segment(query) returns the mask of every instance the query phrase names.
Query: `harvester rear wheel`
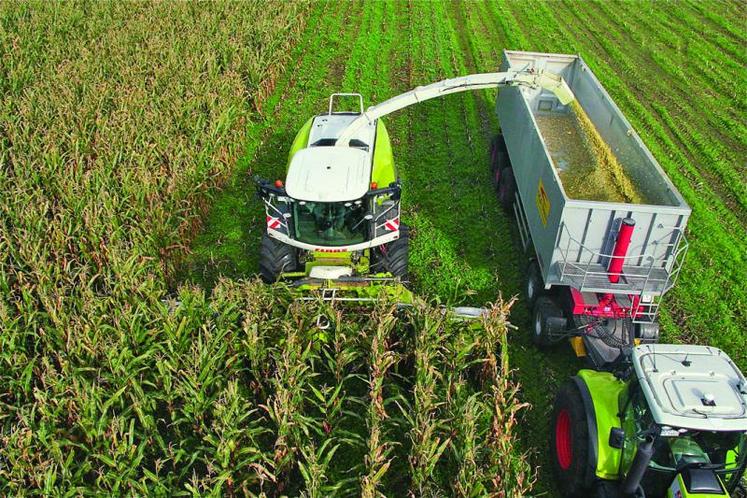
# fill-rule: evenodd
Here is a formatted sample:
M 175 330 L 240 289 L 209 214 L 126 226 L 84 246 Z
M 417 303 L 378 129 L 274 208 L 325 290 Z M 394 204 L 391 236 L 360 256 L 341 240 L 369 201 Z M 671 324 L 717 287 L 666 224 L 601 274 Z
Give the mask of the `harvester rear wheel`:
M 552 425 L 550 429 L 550 450 L 553 470 L 556 476 L 556 482 L 560 489 L 562 496 L 573 498 L 589 497 L 585 479 L 589 456 L 588 452 L 589 434 L 583 399 L 578 386 L 572 380 L 561 386 L 556 396 L 553 409 Z
M 406 279 L 408 272 L 409 248 L 409 226 L 402 224 L 399 226 L 400 235 L 398 239 L 375 249 L 375 264 L 378 268 L 378 270 L 392 274 L 392 276 Z
M 501 205 L 506 212 L 510 212 L 512 208 L 517 188 L 516 185 L 513 171 L 511 167 L 504 167 L 500 174 L 497 196 Z
M 277 281 L 282 273 L 294 271 L 297 269 L 298 263 L 296 251 L 293 247 L 271 238 L 266 233 L 262 239 L 260 251 L 260 274 L 263 280 L 267 283 L 273 283 Z

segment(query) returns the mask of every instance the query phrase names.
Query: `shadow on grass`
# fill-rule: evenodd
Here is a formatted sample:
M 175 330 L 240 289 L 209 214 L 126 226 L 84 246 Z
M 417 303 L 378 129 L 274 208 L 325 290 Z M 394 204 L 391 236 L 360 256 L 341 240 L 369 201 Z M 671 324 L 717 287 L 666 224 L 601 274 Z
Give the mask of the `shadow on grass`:
M 265 178 L 284 177 L 287 158 L 287 151 L 296 130 L 279 130 L 265 137 L 253 157 L 246 156 L 240 161 L 236 171 L 227 185 L 215 195 L 210 212 L 205 219 L 202 231 L 193 242 L 188 255 L 177 274 L 177 282 L 199 285 L 210 293 L 220 277 L 236 279 L 251 277 L 257 273 L 260 240 L 265 229 L 264 208 L 257 196 L 253 179 L 255 175 Z

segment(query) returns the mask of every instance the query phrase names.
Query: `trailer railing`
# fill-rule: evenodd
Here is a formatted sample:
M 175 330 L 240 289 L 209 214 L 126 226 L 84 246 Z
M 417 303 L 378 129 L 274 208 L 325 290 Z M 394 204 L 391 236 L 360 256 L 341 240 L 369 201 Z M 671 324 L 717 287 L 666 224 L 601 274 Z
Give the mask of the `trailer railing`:
M 558 239 L 560 282 L 585 292 L 625 294 L 639 296 L 631 310 L 633 321 L 652 321 L 656 318 L 661 297 L 674 286 L 681 270 L 688 247 L 688 243 L 681 228 L 674 227 L 668 235 L 659 240 L 669 240 L 670 242 L 651 241 L 655 251 L 621 257 L 595 250 L 587 246 L 571 234 L 567 226 L 563 224 L 561 237 Z M 623 259 L 622 271 L 618 272 L 608 272 L 608 263 L 613 259 Z M 616 284 L 610 281 L 610 276 L 618 276 Z M 656 251 L 663 256 L 656 257 Z

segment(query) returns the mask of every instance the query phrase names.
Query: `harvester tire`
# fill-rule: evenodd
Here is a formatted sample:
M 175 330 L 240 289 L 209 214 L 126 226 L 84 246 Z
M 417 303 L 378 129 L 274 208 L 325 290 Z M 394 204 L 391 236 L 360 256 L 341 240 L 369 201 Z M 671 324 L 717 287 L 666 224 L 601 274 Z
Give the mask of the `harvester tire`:
M 511 167 L 504 167 L 500 174 L 497 196 L 501 205 L 506 212 L 510 212 L 514 203 L 515 195 L 517 189 L 513 171 Z
M 381 271 L 389 273 L 393 276 L 405 280 L 408 274 L 409 248 L 409 226 L 401 224 L 399 228 L 400 234 L 399 238 L 379 248 L 376 255 L 379 263 L 379 267 Z
M 295 271 L 298 265 L 296 252 L 293 247 L 271 238 L 266 233 L 262 239 L 260 251 L 260 273 L 262 280 L 268 283 L 273 283 L 277 281 L 282 273 L 287 272 Z
M 560 307 L 554 302 L 552 298 L 546 295 L 539 295 L 536 299 L 533 307 L 532 332 L 531 338 L 533 343 L 537 346 L 543 348 L 551 346 L 556 342 L 553 337 L 565 330 L 566 320 Z
M 532 310 L 535 303 L 538 297 L 544 293 L 544 284 L 539 266 L 536 260 L 531 260 L 528 265 L 526 273 L 525 291 L 525 295 L 529 309 Z
M 562 496 L 570 498 L 580 498 L 589 496 L 586 480 L 586 472 L 589 465 L 589 433 L 583 400 L 579 388 L 574 381 L 569 381 L 561 386 L 556 396 L 553 408 L 552 424 L 550 428 L 550 449 L 552 465 L 556 477 L 556 481 Z

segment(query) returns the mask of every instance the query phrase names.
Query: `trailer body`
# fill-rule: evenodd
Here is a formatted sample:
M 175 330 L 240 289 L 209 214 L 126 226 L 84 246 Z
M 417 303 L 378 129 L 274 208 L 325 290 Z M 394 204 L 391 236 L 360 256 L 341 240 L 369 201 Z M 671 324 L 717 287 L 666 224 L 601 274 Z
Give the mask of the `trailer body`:
M 563 76 L 577 100 L 615 156 L 630 180 L 646 193 L 649 204 L 592 201 L 568 197 L 538 122 L 537 117 L 571 112 L 552 93 L 540 88 L 514 87 L 500 90 L 496 108 L 515 181 L 516 201 L 513 207 L 524 247 L 536 257 L 545 290 L 567 286 L 576 315 L 593 308 L 583 304 L 596 304 L 602 297 L 612 295 L 625 309 L 634 323 L 651 323 L 655 321 L 661 297 L 674 285 L 688 246 L 684 233 L 690 213 L 689 207 L 618 107 L 580 56 L 512 51 L 504 51 L 501 70 L 528 68 L 549 71 Z M 610 264 L 623 220 L 635 222 L 629 244 L 623 257 L 620 271 L 610 274 Z

